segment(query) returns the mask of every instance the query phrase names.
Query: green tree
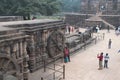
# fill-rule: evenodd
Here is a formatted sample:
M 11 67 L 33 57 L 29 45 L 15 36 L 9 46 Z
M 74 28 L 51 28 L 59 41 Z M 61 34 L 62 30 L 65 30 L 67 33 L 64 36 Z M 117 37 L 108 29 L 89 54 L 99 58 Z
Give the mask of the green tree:
M 17 7 L 17 4 L 14 3 L 17 3 L 16 0 L 0 0 L 0 14 L 3 15 L 10 15 L 14 12 Z
M 82 0 L 60 0 L 62 1 L 62 5 L 61 8 L 62 6 L 62 11 L 65 12 L 79 12 L 80 10 L 80 1 Z
M 38 7 L 39 7 L 39 12 L 43 15 L 49 16 L 54 14 L 55 13 L 59 12 L 60 11 L 61 3 L 59 0 L 40 0 L 39 4 L 35 6 Z
M 30 19 L 30 15 L 32 14 L 39 13 L 43 15 L 53 15 L 53 14 L 58 12 L 60 9 L 60 1 L 56 0 L 0 0 L 0 15 L 8 15 L 6 16 L 15 15 L 19 15 L 24 17 L 24 19 Z

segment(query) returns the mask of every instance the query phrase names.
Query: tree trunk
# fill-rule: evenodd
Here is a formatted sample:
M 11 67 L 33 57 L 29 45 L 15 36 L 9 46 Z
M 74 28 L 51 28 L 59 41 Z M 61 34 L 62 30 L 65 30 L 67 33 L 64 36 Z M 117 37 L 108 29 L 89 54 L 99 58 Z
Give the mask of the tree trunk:
M 23 15 L 23 20 L 27 20 L 25 15 L 24 17 Z
M 30 13 L 28 13 L 27 18 L 28 20 L 32 19 L 30 17 Z

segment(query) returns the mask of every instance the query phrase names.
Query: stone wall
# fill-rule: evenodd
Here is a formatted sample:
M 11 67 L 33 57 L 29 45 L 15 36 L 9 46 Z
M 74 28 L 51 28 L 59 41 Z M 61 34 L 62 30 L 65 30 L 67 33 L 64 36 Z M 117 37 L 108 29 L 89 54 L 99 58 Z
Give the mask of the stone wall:
M 118 0 L 81 0 L 81 4 L 80 9 L 81 7 L 81 12 L 79 13 L 90 14 L 94 14 L 98 12 L 103 12 L 103 14 L 112 14 L 117 15 L 115 14 L 120 14 L 119 9 L 120 11 L 120 1 Z
M 75 26 L 84 27 L 86 26 L 85 21 L 85 19 L 87 19 L 91 16 L 93 15 L 85 14 L 74 14 L 70 13 L 72 14 L 66 14 L 65 16 L 65 20 L 66 24 L 75 25 Z
M 87 28 L 88 27 L 93 27 L 99 25 L 97 26 L 102 26 L 102 22 L 100 21 L 87 21 L 85 23 Z
M 65 21 L 67 24 L 74 25 L 81 27 L 95 26 L 98 25 L 105 27 L 104 23 L 101 21 L 94 21 L 96 20 L 92 21 L 88 21 L 84 19 L 87 19 L 93 15 L 91 14 L 92 15 L 88 14 L 66 14 L 66 18 Z M 101 15 L 100 17 L 107 22 L 114 26 L 119 26 L 120 24 L 120 15 Z M 94 14 L 94 16 L 95 16 L 95 15 Z
M 103 19 L 114 26 L 118 27 L 120 24 L 120 15 L 104 15 L 100 17 Z

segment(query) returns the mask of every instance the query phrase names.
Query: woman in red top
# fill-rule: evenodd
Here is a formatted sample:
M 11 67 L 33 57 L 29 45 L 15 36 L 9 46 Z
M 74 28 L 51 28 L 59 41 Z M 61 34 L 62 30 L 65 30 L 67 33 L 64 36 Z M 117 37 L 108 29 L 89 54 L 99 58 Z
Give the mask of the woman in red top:
M 65 47 L 64 52 L 64 59 L 65 61 L 63 62 L 69 62 L 67 61 L 71 62 L 70 61 L 69 49 L 67 47 Z
M 102 70 L 103 66 L 102 64 L 103 60 L 103 52 L 101 52 L 100 56 L 98 53 L 97 58 L 99 58 L 99 66 L 98 70 Z

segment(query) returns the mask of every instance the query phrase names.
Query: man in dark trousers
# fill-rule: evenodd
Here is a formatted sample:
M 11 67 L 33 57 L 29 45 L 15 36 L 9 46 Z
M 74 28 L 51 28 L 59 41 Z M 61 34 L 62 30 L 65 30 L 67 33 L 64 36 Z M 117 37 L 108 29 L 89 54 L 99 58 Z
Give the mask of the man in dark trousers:
M 118 53 L 120 53 L 120 50 L 118 50 Z
M 108 24 L 107 29 L 109 33 L 110 31 L 110 26 Z
M 71 29 L 70 25 L 68 28 L 69 33 L 70 35 Z
M 111 49 L 111 44 L 112 42 L 110 38 L 108 44 L 108 49 Z
M 108 63 L 109 57 L 107 52 L 106 55 L 104 57 L 104 68 L 108 68 Z

